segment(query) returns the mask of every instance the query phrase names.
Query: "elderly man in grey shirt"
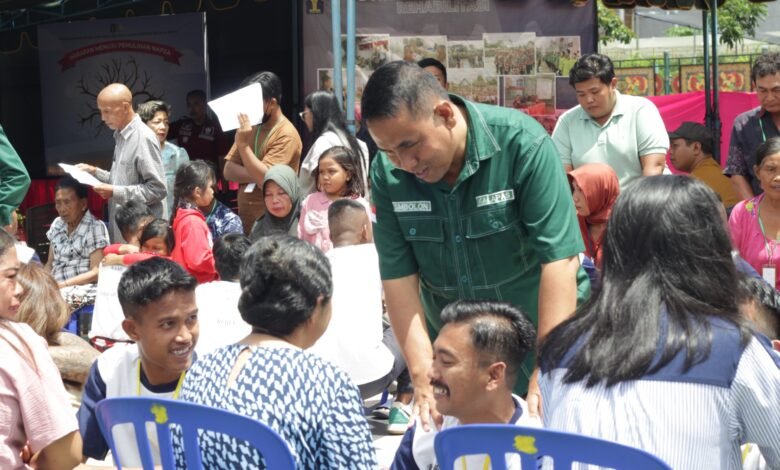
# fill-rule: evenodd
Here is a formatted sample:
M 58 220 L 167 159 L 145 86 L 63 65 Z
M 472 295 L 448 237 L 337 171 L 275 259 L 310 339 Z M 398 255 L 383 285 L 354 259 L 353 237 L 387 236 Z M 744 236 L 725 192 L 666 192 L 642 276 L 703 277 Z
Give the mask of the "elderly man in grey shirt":
M 116 225 L 114 216 L 119 207 L 130 200 L 141 201 L 149 206 L 153 214 L 157 217 L 167 218 L 165 178 L 158 139 L 133 110 L 131 92 L 125 85 L 116 83 L 106 86 L 97 96 L 97 105 L 104 123 L 114 131 L 115 146 L 111 172 L 86 164 L 78 164 L 79 168 L 92 174 L 103 183 L 94 187 L 95 191 L 105 199 L 109 199 L 110 231 L 113 243 L 124 240 Z

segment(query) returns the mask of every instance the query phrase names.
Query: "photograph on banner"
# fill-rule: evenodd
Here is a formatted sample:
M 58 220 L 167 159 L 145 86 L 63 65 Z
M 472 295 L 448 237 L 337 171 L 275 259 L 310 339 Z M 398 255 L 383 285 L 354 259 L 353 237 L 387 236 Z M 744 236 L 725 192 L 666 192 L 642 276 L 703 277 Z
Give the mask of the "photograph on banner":
M 546 115 L 555 113 L 556 101 L 556 87 L 555 74 L 540 74 L 536 75 L 506 76 L 498 77 L 501 88 L 501 106 L 517 109 L 531 115 Z
M 110 169 L 115 143 L 112 132 L 102 121 L 95 99 L 102 89 L 111 83 L 123 83 L 132 91 L 134 107 L 149 100 L 163 100 L 172 105 L 175 115 L 186 113 L 186 93 L 191 90 L 207 90 L 205 13 L 193 13 L 162 16 L 133 17 L 46 24 L 38 26 L 40 74 L 41 79 L 44 147 L 48 175 L 62 174 L 62 170 L 58 163 L 88 163 L 106 169 Z
M 638 67 L 632 68 L 615 69 L 615 73 L 617 80 L 617 88 L 620 93 L 628 95 L 639 96 L 651 96 L 655 94 L 655 75 L 652 67 Z
M 480 40 L 464 40 L 460 41 L 452 40 L 447 42 L 447 55 L 448 61 L 446 65 L 449 68 L 484 68 L 484 41 Z
M 749 63 L 735 63 L 733 64 L 719 64 L 719 83 L 720 91 L 742 91 L 746 92 L 751 91 L 751 81 L 750 77 L 751 69 Z M 682 65 L 681 72 L 682 92 L 704 91 L 704 83 L 705 81 L 703 65 Z
M 535 33 L 483 33 L 484 47 L 484 60 L 486 69 L 496 75 L 530 75 L 535 73 L 536 69 Z
M 390 54 L 389 47 L 389 34 L 356 35 L 355 45 L 356 55 L 356 66 L 370 75 L 375 70 L 389 61 Z M 343 60 L 341 64 L 345 70 L 347 65 L 346 56 L 346 35 L 341 35 Z
M 317 70 L 317 78 L 318 90 L 334 91 L 334 85 L 333 68 L 322 68 Z M 356 69 L 355 74 L 355 99 L 359 100 L 362 96 L 363 91 L 370 75 L 370 74 L 365 71 L 360 69 Z M 342 89 L 343 97 L 346 98 L 346 89 L 347 85 L 346 76 L 346 69 L 342 69 Z
M 447 40 L 446 36 L 410 36 L 400 37 L 389 37 L 390 61 L 402 60 L 409 62 L 417 62 L 425 58 L 433 58 L 444 64 L 447 64 Z
M 553 73 L 559 76 L 568 76 L 571 69 L 574 65 L 581 55 L 580 36 L 537 36 L 535 41 L 537 66 L 536 73 Z
M 462 96 L 470 100 L 481 103 L 497 105 L 499 92 L 498 87 L 498 80 L 497 76 L 486 69 L 467 69 L 452 69 L 448 70 L 448 76 L 449 92 Z

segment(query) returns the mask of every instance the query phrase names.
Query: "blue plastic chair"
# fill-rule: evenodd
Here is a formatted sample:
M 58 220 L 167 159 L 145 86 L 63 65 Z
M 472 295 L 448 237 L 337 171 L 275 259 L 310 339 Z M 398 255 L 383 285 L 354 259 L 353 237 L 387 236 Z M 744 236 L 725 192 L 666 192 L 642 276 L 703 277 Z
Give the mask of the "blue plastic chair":
M 144 469 L 155 469 L 147 432 L 146 422 L 156 423 L 161 465 L 164 470 L 176 469 L 171 440 L 170 424 L 178 424 L 181 428 L 187 469 L 203 469 L 198 434 L 201 429 L 226 434 L 249 443 L 263 456 L 267 469 L 295 470 L 295 460 L 286 442 L 272 429 L 259 421 L 224 410 L 181 401 L 146 397 L 107 398 L 99 402 L 96 408 L 96 413 L 101 431 L 114 457 L 114 463 L 121 470 L 120 459 L 111 430 L 118 424 L 133 423 L 140 457 Z
M 538 468 L 542 457 L 552 457 L 556 469 L 571 469 L 574 462 L 596 465 L 618 469 L 645 470 L 672 470 L 669 466 L 656 456 L 642 450 L 613 442 L 586 436 L 537 428 L 529 428 L 510 425 L 464 425 L 446 429 L 437 434 L 434 443 L 435 452 L 440 469 L 447 470 L 453 469 L 457 458 L 467 455 L 489 455 L 492 470 L 507 468 L 505 454 L 519 454 L 523 470 Z

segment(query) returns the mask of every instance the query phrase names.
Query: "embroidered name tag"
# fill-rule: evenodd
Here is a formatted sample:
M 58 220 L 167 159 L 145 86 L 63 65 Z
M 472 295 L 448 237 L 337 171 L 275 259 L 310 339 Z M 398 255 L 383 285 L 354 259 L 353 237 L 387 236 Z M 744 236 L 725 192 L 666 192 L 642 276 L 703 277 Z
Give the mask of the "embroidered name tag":
M 515 199 L 514 190 L 510 189 L 508 190 L 500 191 L 494 193 L 476 196 L 476 203 L 477 207 L 481 207 L 495 204 L 506 201 L 510 201 Z
M 402 201 L 400 202 L 393 202 L 394 212 L 398 213 L 413 212 L 432 212 L 431 201 Z

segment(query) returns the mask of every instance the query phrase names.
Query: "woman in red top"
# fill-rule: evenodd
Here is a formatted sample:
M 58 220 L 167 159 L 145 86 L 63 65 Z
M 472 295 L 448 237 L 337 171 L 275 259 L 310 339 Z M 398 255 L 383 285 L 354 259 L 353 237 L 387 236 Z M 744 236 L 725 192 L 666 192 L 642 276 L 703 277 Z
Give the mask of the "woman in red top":
M 591 163 L 579 167 L 569 172 L 568 177 L 571 184 L 574 202 L 578 217 L 581 232 L 586 248 L 585 254 L 593 260 L 600 270 L 602 255 L 601 250 L 606 226 L 610 213 L 619 193 L 619 184 L 617 176 L 610 166 L 602 163 Z

